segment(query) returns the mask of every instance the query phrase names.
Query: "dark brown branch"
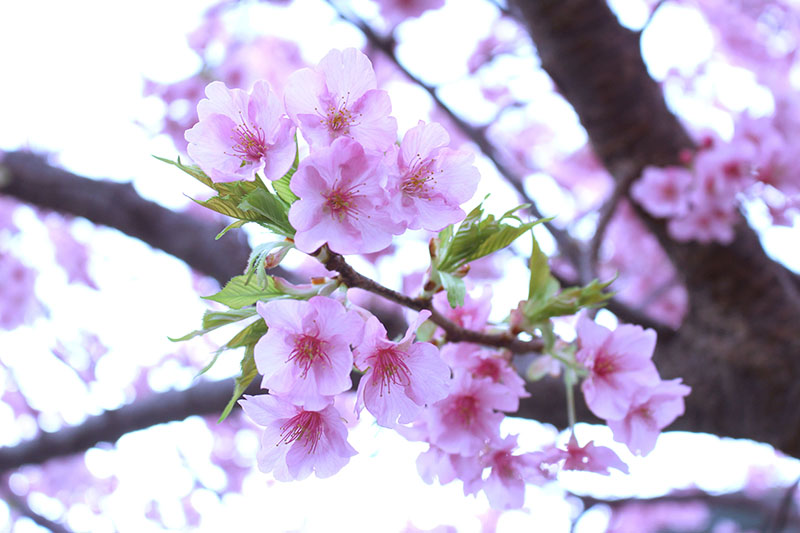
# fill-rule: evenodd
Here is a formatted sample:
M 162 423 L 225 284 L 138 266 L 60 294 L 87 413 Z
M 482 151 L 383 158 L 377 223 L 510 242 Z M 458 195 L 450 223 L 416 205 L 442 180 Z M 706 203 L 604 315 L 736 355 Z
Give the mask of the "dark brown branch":
M 0 448 L 0 472 L 11 470 L 26 464 L 40 464 L 50 459 L 82 452 L 101 442 L 114 442 L 124 434 L 162 423 L 179 420 L 195 415 L 219 415 L 229 400 L 234 387 L 234 379 L 212 382 L 203 382 L 183 391 L 173 390 L 147 396 L 121 408 L 90 417 L 78 426 L 61 428 L 55 433 L 42 433 L 34 439 L 14 446 Z M 260 389 L 257 379 L 247 390 L 247 394 L 256 394 Z
M 49 165 L 43 157 L 27 152 L 12 152 L 5 155 L 0 164 L 4 176 L 0 183 L 0 193 L 40 207 L 71 215 L 84 217 L 97 224 L 109 226 L 183 260 L 194 269 L 213 277 L 222 284 L 243 271 L 251 250 L 242 232 L 230 232 L 218 241 L 213 238 L 224 226 L 170 210 L 139 196 L 131 184 L 88 179 Z
M 469 342 L 486 346 L 506 349 L 515 354 L 520 354 L 540 352 L 544 346 L 540 340 L 524 341 L 508 333 L 484 333 L 464 328 L 451 321 L 434 308 L 430 299 L 411 298 L 379 284 L 373 280 L 358 273 L 349 265 L 341 255 L 324 250 L 320 254 L 319 259 L 327 269 L 337 271 L 343 283 L 347 286 L 353 288 L 360 288 L 413 310 L 428 310 L 431 314 L 430 320 L 437 324 L 445 331 L 447 342 Z

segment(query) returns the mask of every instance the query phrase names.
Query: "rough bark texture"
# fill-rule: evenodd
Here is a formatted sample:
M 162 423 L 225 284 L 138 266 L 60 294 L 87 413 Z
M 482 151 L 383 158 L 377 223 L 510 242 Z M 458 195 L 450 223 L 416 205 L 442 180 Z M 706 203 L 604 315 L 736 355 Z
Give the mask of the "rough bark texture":
M 645 222 L 655 232 L 689 290 L 689 313 L 677 334 L 659 343 L 655 359 L 665 378 L 681 376 L 693 387 L 685 415 L 671 428 L 765 441 L 789 454 L 800 457 L 800 328 L 796 276 L 769 260 L 754 233 L 742 221 L 737 228 L 736 240 L 729 246 L 674 243 L 667 238 L 663 221 L 645 217 Z M 638 35 L 620 26 L 604 0 L 517 0 L 512 3 L 529 28 L 545 70 L 551 75 L 561 93 L 574 107 L 588 133 L 596 154 L 617 180 L 639 172 L 645 165 L 663 165 L 677 162 L 680 150 L 693 146 L 684 129 L 666 107 L 660 88 L 649 76 L 640 54 Z
M 27 152 L 12 152 L 5 155 L 0 163 L 5 175 L 0 177 L 0 192 L 36 206 L 86 218 L 95 223 L 112 227 L 181 259 L 197 270 L 215 278 L 222 284 L 241 272 L 249 257 L 250 249 L 243 234 L 239 232 L 231 232 L 216 242 L 213 237 L 225 226 L 172 211 L 140 197 L 131 184 L 84 178 L 50 165 L 41 157 Z

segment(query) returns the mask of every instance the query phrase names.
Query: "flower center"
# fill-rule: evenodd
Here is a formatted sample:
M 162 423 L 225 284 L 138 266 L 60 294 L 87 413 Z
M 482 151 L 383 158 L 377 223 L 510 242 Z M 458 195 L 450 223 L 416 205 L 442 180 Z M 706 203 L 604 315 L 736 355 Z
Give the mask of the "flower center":
M 290 419 L 280 427 L 281 432 L 280 434 L 281 438 L 276 445 L 285 444 L 289 444 L 301 439 L 303 447 L 308 448 L 308 453 L 314 453 L 323 431 L 322 417 L 319 412 L 313 411 L 303 411 Z
M 596 358 L 592 370 L 595 375 L 602 377 L 614 373 L 616 370 L 615 359 L 606 353 L 601 353 Z
M 429 182 L 433 181 L 435 184 L 435 172 L 434 168 L 435 159 L 425 160 L 421 158 L 420 154 L 416 154 L 414 158 L 410 163 L 409 168 L 403 180 L 402 189 L 404 193 L 411 196 L 424 197 L 432 188 Z
M 302 370 L 301 377 L 306 378 L 309 370 L 316 360 L 322 360 L 323 364 L 330 364 L 330 359 L 323 349 L 323 342 L 313 336 L 303 334 L 295 337 L 293 350 L 291 352 L 287 362 L 294 361 Z
M 399 385 L 404 387 L 410 385 L 410 370 L 401 357 L 401 353 L 393 348 L 379 350 L 372 358 L 372 367 L 373 371 L 372 380 L 373 385 L 380 383 L 380 396 L 383 396 L 384 388 L 389 395 L 392 384 Z
M 459 419 L 462 425 L 466 427 L 470 426 L 475 416 L 477 400 L 472 396 L 462 396 L 454 401 L 453 411 Z
M 232 139 L 235 143 L 232 148 L 234 154 L 242 160 L 242 166 L 258 161 L 266 155 L 267 151 L 266 137 L 263 129 L 258 126 L 249 126 L 242 116 L 242 123 L 237 126 L 233 131 Z

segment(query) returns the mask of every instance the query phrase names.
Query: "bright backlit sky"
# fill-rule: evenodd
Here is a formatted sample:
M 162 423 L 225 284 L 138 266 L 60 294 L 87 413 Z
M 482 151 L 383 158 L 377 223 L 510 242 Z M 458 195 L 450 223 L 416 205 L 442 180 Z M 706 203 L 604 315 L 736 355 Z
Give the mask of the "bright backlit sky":
M 0 150 L 27 147 L 56 154 L 55 161 L 80 175 L 124 181 L 133 179 L 139 193 L 174 208 L 182 208 L 198 186 L 172 168 L 153 160 L 151 154 L 173 157 L 176 151 L 168 139 L 148 133 L 163 110 L 158 100 L 141 98 L 143 77 L 167 83 L 191 75 L 200 63 L 185 43 L 184 35 L 198 24 L 209 0 L 141 0 L 134 2 L 33 0 L 0 3 Z M 39 244 L 47 241 L 45 230 L 30 210 L 18 215 L 25 233 L 11 245 L 42 272 L 36 292 L 47 305 L 50 317 L 11 332 L 0 332 L 0 356 L 44 414 L 42 424 L 79 423 L 85 414 L 121 405 L 126 400 L 124 389 L 137 368 L 176 350 L 167 338 L 195 329 L 206 306 L 198 299 L 188 269 L 176 260 L 108 229 L 95 230 L 86 222 L 76 222 L 76 234 L 93 248 L 91 271 L 101 291 L 65 284 L 63 273 L 52 270 L 52 250 Z M 461 531 L 480 531 L 478 516 L 488 510 L 485 498 L 463 498 L 458 485 L 428 487 L 417 478 L 414 460 L 423 448 L 364 420 L 350 436 L 360 454 L 333 479 L 274 485 L 254 468 L 242 494 L 220 500 L 212 491 L 200 491 L 196 497 L 208 514 L 199 531 L 218 532 L 235 530 L 397 531 L 410 522 L 422 529 L 451 524 Z M 179 499 L 187 492 L 187 475 L 180 456 L 213 482 L 215 471 L 202 462 L 210 441 L 202 421 L 190 420 L 124 436 L 114 451 L 92 450 L 85 460 L 97 476 L 117 475 L 121 483 L 105 509 L 120 532 L 151 531 L 142 519 L 146 502 L 154 496 L 163 503 L 162 514 L 175 529 L 182 529 Z M 769 447 L 700 435 L 666 434 L 651 457 L 636 460 L 612 442 L 607 431 L 580 427 L 578 433 L 614 447 L 631 465 L 632 476 L 564 475 L 564 485 L 577 492 L 655 495 L 674 487 L 695 484 L 706 490 L 723 491 L 744 483 L 749 463 L 780 465 L 776 477 L 789 483 L 800 475 L 800 462 L 775 459 Z M 474 87 L 458 84 L 475 35 L 485 35 L 496 10 L 481 0 L 459 0 L 459 4 L 402 27 L 400 57 L 429 82 L 456 84 L 445 95 L 455 108 L 479 118 L 484 111 L 472 99 Z M 263 6 L 258 26 L 282 36 L 300 38 L 306 59 L 313 64 L 332 47 L 360 46 L 364 40 L 356 30 L 338 21 L 328 7 L 314 0 L 299 0 L 288 10 Z M 79 329 L 96 330 L 111 351 L 98 370 L 98 385 L 88 391 L 67 367 L 57 362 L 49 351 L 57 338 L 74 343 Z M 529 511 L 508 512 L 500 521 L 500 531 L 538 530 L 569 531 L 568 509 L 557 488 L 531 488 L 528 494 Z M 671 63 L 689 69 L 694 56 L 710 51 L 710 36 L 691 18 L 683 27 L 696 38 L 674 42 L 668 51 Z M 391 95 L 403 130 L 417 122 L 414 114 L 401 112 L 427 109 L 427 102 L 412 90 Z M 771 250 L 800 271 L 800 249 L 786 245 L 787 234 L 797 242 L 796 229 L 770 231 Z M 80 509 L 71 513 L 67 524 L 77 530 L 112 531 L 112 522 Z M 0 405 L 0 445 L 9 445 L 32 432 L 34 426 L 10 428 L 11 409 Z M 533 447 L 550 432 L 531 422 L 508 420 L 508 430 L 522 433 L 521 443 Z M 193 375 L 167 367 L 151 379 L 158 389 L 190 385 Z M 666 35 L 655 22 L 651 37 L 651 67 L 656 76 L 666 70 L 666 60 L 657 41 Z M 509 191 L 495 190 L 489 207 L 502 212 L 516 200 Z M 741 93 L 729 95 L 760 106 L 756 89 L 740 84 Z M 500 317 L 518 300 L 513 289 L 494 292 L 512 295 L 496 303 Z M 218 378 L 233 373 L 238 363 L 233 355 L 214 369 Z M 457 38 L 439 39 L 439 26 L 458 25 Z M 0 502 L 0 531 L 7 531 L 8 509 Z M 59 509 L 57 502 L 40 498 L 42 513 Z M 665 9 L 662 24 L 683 13 Z M 375 10 L 364 0 L 356 3 L 366 15 Z M 642 13 L 632 8 L 628 17 L 634 26 Z M 254 453 L 257 443 L 247 439 L 240 444 Z M 596 531 L 588 519 L 580 531 Z

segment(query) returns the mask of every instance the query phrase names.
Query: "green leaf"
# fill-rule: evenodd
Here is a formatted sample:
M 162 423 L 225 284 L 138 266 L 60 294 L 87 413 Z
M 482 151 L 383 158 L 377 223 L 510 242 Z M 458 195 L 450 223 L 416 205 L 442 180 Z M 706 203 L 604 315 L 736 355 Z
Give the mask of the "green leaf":
M 446 272 L 438 272 L 441 282 L 447 293 L 448 302 L 452 308 L 463 306 L 466 293 L 465 283 L 462 279 Z
M 188 334 L 178 338 L 168 338 L 174 342 L 179 342 L 188 340 L 195 337 L 203 335 L 222 326 L 236 322 L 257 315 L 255 307 L 249 308 L 225 311 L 206 311 L 202 320 L 202 329 L 194 331 Z
M 230 224 L 219 233 L 215 238 L 216 241 L 221 238 L 227 232 L 232 229 L 238 228 L 242 226 L 249 221 L 243 220 L 238 220 Z
M 169 159 L 153 155 L 153 157 L 161 161 L 175 166 L 204 184 L 212 188 L 215 188 L 212 180 L 198 166 L 192 165 L 185 165 L 180 161 L 180 157 L 178 157 L 176 162 Z
M 519 219 L 514 213 L 526 205 L 519 206 L 503 214 L 499 220 L 490 214 L 483 219 L 483 207 L 479 205 L 469 213 L 452 237 L 448 238 L 448 234 L 444 231 L 440 233 L 440 250 L 435 262 L 435 268 L 441 272 L 453 272 L 464 265 L 506 247 L 531 228 L 545 219 L 526 223 L 519 223 Z M 512 225 L 502 222 L 509 219 L 516 221 L 518 225 Z
M 531 232 L 532 240 L 532 249 L 529 264 L 530 276 L 528 300 L 535 300 L 541 299 L 547 290 L 548 286 L 553 279 L 551 275 L 548 263 L 548 258 L 541 250 L 533 232 Z
M 584 308 L 602 306 L 614 293 L 603 292 L 614 280 L 602 283 L 597 280 L 593 281 L 584 287 L 573 287 L 567 288 L 555 295 L 548 295 L 546 299 L 536 300 L 528 300 L 523 309 L 523 313 L 529 323 L 534 324 L 556 316 L 572 315 Z M 548 286 L 548 291 L 553 290 Z
M 243 329 L 224 345 L 228 349 L 233 349 L 257 343 L 262 336 L 267 333 L 268 328 L 263 318 L 259 318 L 259 319 L 250 324 Z
M 240 374 L 235 380 L 235 385 L 232 397 L 224 409 L 218 421 L 220 423 L 225 420 L 238 400 L 253 380 L 257 377 L 258 373 L 254 359 L 254 344 L 247 347 L 243 358 L 240 365 L 241 370 Z
M 257 280 L 248 279 L 247 275 L 240 275 L 231 279 L 220 292 L 203 298 L 221 303 L 235 309 L 239 309 L 246 306 L 249 306 L 260 300 L 268 300 L 284 296 L 284 293 L 276 288 L 274 282 L 270 276 L 265 284 L 258 283 Z
M 207 200 L 200 200 L 192 199 L 198 204 L 224 215 L 242 220 L 249 221 L 260 222 L 263 218 L 256 213 L 249 213 L 239 208 L 239 201 L 226 196 L 215 196 Z
M 255 219 L 276 233 L 289 237 L 294 236 L 295 232 L 288 219 L 288 206 L 275 195 L 264 189 L 257 189 L 248 194 L 237 207 L 251 216 L 256 215 Z

